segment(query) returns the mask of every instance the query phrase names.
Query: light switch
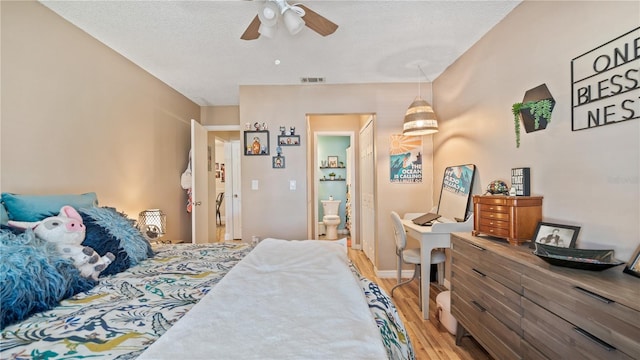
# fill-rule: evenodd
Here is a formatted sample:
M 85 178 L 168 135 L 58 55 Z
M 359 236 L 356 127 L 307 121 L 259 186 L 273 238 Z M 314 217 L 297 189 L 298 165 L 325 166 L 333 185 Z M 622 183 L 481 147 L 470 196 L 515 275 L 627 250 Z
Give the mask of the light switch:
M 291 191 L 296 190 L 296 180 L 290 180 L 289 183 L 289 187 Z
M 258 190 L 259 188 L 259 181 L 257 180 L 252 180 L 251 185 L 251 189 L 254 190 Z

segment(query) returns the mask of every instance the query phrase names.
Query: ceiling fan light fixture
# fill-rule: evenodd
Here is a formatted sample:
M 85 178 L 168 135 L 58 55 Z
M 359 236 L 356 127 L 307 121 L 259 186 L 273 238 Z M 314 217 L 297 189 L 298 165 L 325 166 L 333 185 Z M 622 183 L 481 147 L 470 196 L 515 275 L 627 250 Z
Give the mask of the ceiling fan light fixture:
M 279 6 L 275 2 L 267 1 L 262 8 L 258 14 L 259 19 L 262 25 L 269 27 L 275 26 L 278 20 L 278 15 L 280 12 Z
M 407 110 L 404 118 L 403 129 L 403 135 L 426 135 L 438 132 L 438 123 L 433 109 L 431 105 L 420 97 L 417 97 L 411 104 Z
M 269 26 L 264 25 L 266 24 L 261 24 L 258 30 L 259 34 L 268 38 L 273 38 L 277 29 L 277 25 Z
M 291 35 L 295 35 L 301 31 L 305 27 L 305 22 L 295 11 L 288 7 L 283 13 L 283 18 L 285 25 L 287 29 Z

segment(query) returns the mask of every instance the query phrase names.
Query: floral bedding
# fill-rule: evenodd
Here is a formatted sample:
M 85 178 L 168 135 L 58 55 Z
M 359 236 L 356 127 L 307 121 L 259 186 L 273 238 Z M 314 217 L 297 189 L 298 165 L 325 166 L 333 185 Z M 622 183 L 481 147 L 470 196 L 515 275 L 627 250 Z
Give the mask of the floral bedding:
M 60 305 L 51 310 L 35 314 L 24 321 L 4 328 L 0 340 L 0 359 L 77 359 L 92 358 L 115 359 L 134 359 L 196 304 L 237 263 L 252 249 L 247 244 L 222 243 L 203 245 L 183 244 L 155 247 L 156 255 L 121 273 L 102 278 L 99 284 L 92 289 L 62 301 Z M 415 359 L 409 338 L 394 306 L 388 296 L 374 283 L 364 278 L 352 267 L 354 274 L 358 278 L 370 308 L 380 331 L 390 359 Z
M 248 245 L 223 243 L 208 245 L 166 245 L 156 249 L 156 255 L 123 272 L 102 278 L 99 284 L 92 289 L 65 300 L 56 308 L 36 314 L 18 324 L 8 326 L 2 331 L 0 343 L 0 359 L 79 359 L 90 358 L 131 359 L 136 357 L 188 311 L 196 303 L 251 249 Z

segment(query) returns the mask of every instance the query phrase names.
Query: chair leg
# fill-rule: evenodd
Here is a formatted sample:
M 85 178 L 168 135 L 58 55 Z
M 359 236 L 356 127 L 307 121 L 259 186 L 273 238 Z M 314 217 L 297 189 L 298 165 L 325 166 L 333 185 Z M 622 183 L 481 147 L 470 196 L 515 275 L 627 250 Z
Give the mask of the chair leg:
M 395 289 L 401 286 L 409 283 L 415 279 L 418 278 L 420 278 L 420 265 L 418 264 L 417 263 L 414 269 L 414 273 L 411 279 L 407 280 L 408 281 L 401 282 L 394 286 L 391 291 L 391 295 L 393 298 L 393 293 Z

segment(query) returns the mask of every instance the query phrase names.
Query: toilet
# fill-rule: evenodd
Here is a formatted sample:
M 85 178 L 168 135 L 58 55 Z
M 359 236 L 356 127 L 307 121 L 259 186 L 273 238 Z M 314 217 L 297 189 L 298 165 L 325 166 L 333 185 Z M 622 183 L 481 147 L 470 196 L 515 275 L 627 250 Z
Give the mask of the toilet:
M 324 214 L 323 218 L 323 222 L 325 226 L 326 230 L 326 239 L 333 240 L 338 238 L 338 226 L 341 221 L 339 215 L 339 207 L 341 200 L 321 200 L 322 205 Z

